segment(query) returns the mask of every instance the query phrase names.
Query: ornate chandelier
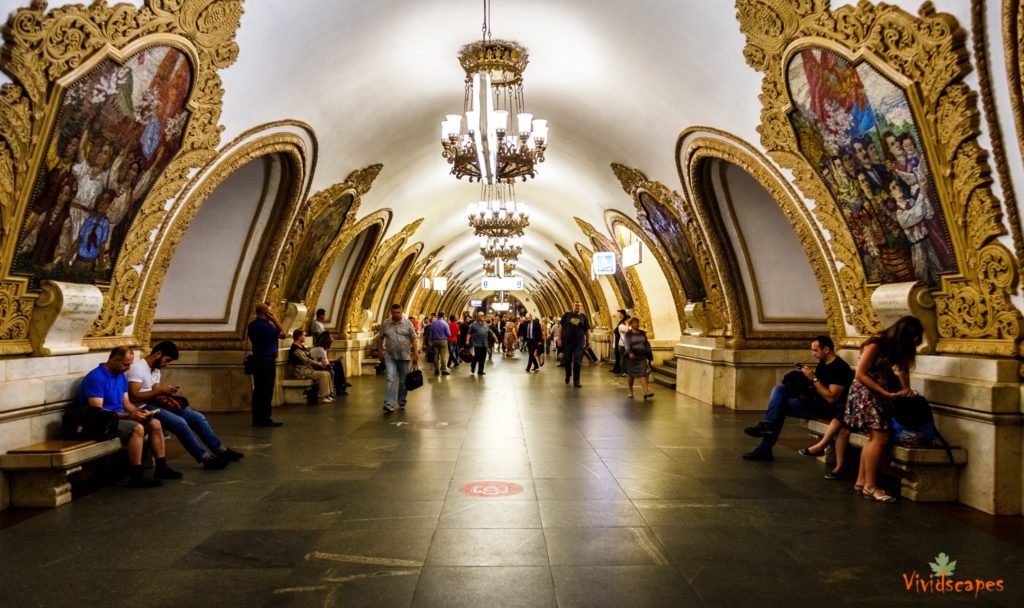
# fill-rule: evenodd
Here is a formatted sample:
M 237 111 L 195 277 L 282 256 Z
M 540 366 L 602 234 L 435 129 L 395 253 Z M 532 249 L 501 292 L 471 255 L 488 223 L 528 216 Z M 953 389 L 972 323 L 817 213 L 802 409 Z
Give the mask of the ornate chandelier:
M 506 259 L 494 258 L 495 259 L 485 260 L 483 265 L 485 276 L 492 277 L 500 277 L 507 276 L 515 272 L 517 265 L 517 258 Z
M 506 260 L 513 259 L 517 260 L 523 249 L 523 238 L 519 236 L 503 237 L 490 237 L 482 236 L 480 239 L 480 246 L 481 254 L 485 260 L 492 260 L 499 258 Z
M 477 236 L 484 236 L 502 237 L 509 236 L 523 236 L 525 228 L 529 225 L 529 209 L 525 203 L 516 203 L 513 184 L 482 184 L 481 189 L 481 197 L 479 203 L 469 203 L 467 210 L 468 221 Z
M 523 74 L 528 62 L 528 51 L 514 41 L 492 40 L 489 23 L 490 0 L 484 0 L 483 40 L 463 46 L 459 52 L 459 61 L 466 74 L 465 84 L 464 115 L 448 114 L 442 124 L 441 140 L 444 158 L 452 165 L 451 173 L 457 177 L 490 184 L 535 176 L 535 165 L 543 163 L 548 137 L 547 121 L 533 118 L 532 114 L 525 111 L 523 88 Z M 510 116 L 515 118 L 515 128 L 510 130 Z

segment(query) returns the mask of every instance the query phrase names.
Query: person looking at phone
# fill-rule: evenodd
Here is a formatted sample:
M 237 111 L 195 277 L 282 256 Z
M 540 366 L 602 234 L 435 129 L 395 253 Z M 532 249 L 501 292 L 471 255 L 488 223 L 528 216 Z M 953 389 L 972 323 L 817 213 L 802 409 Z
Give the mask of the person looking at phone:
M 850 366 L 836 354 L 832 338 L 823 335 L 815 338 L 810 345 L 812 355 L 818 363 L 814 368 L 798 363 L 798 369 L 811 384 L 814 392 L 809 395 L 798 394 L 789 386 L 780 383 L 772 390 L 767 410 L 759 423 L 744 430 L 749 436 L 762 438 L 761 443 L 752 451 L 742 455 L 745 460 L 773 461 L 772 447 L 777 442 L 787 415 L 805 419 L 823 418 L 832 419 L 843 408 L 854 374 Z
M 183 474 L 167 466 L 163 430 L 160 421 L 152 417 L 152 413 L 141 410 L 130 401 L 125 374 L 134 361 L 134 353 L 130 348 L 118 346 L 111 351 L 106 362 L 100 364 L 84 377 L 77 392 L 76 405 L 83 410 L 90 407 L 96 407 L 116 413 L 118 418 L 118 435 L 128 451 L 129 463 L 129 487 L 143 488 L 163 485 L 161 479 L 180 479 Z M 142 461 L 144 434 L 148 430 L 150 437 L 150 447 L 157 462 L 153 478 L 144 478 Z
M 224 446 L 204 416 L 187 405 L 187 401 L 183 399 L 161 399 L 162 396 L 176 397 L 178 387 L 161 382 L 161 371 L 179 358 L 179 350 L 172 341 L 162 341 L 154 346 L 150 354 L 143 358 L 137 358 L 126 373 L 129 397 L 132 403 L 146 411 L 156 411 L 153 416 L 167 430 L 175 436 L 190 455 L 207 470 L 217 470 L 227 468 L 229 461 L 239 461 L 244 455 Z M 160 407 L 162 401 L 173 404 L 173 407 Z M 206 448 L 196 439 L 197 434 L 201 439 Z

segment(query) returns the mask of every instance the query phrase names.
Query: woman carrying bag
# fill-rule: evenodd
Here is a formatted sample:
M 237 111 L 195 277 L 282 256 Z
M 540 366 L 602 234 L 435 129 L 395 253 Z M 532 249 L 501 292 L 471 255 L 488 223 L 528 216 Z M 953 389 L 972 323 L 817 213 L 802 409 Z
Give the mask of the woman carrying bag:
M 909 386 L 909 372 L 915 362 L 916 350 L 923 340 L 923 326 L 915 316 L 904 316 L 889 327 L 868 339 L 862 347 L 854 378 L 849 393 L 844 421 L 851 430 L 869 432 L 869 442 L 862 448 L 858 477 L 854 490 L 862 493 L 864 497 L 885 503 L 895 502 L 895 498 L 877 487 L 877 478 L 879 466 L 889 440 L 890 422 L 894 400 L 898 397 L 909 397 L 915 394 Z M 899 388 L 894 387 L 898 378 Z M 896 388 L 894 393 L 890 388 Z
M 654 396 L 649 387 L 650 363 L 653 358 L 653 352 L 645 331 L 639 329 L 639 319 L 633 316 L 629 321 L 629 330 L 623 335 L 624 361 L 624 366 L 628 379 L 629 392 L 627 397 L 634 398 L 633 388 L 635 379 L 640 378 L 644 393 L 644 401 Z

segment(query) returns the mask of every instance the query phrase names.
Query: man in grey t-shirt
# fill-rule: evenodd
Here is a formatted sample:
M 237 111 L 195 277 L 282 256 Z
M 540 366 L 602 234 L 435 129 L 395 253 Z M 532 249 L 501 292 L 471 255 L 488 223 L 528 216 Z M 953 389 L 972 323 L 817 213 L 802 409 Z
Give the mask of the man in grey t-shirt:
M 381 323 L 381 340 L 379 356 L 385 362 L 387 373 L 387 385 L 383 409 L 387 413 L 393 412 L 395 403 L 402 409 L 406 404 L 406 394 L 405 381 L 411 365 L 414 370 L 419 353 L 416 332 L 411 322 L 403 316 L 402 306 L 396 303 L 391 306 L 391 317 Z

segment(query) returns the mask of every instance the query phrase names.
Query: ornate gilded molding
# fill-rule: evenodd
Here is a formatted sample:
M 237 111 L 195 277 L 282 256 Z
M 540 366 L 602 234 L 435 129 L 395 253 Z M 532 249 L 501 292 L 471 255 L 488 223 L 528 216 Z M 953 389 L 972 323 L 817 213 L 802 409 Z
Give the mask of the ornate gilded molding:
M 892 5 L 865 2 L 832 10 L 826 0 L 812 0 L 798 5 L 785 0 L 737 0 L 737 8 L 741 31 L 748 37 L 744 55 L 751 68 L 763 73 L 760 139 L 774 161 L 793 171 L 796 182 L 807 198 L 816 201 L 815 214 L 823 224 L 840 213 L 820 178 L 801 153 L 788 119 L 790 104 L 785 69 L 790 55 L 809 45 L 827 48 L 853 62 L 865 61 L 898 83 L 908 95 L 949 227 L 960 273 L 943 275 L 940 288 L 933 292 L 938 320 L 939 352 L 1016 356 L 1021 330 L 1021 315 L 1009 298 L 1016 286 L 1018 269 L 1011 253 L 996 240 L 1003 232 L 999 202 L 992 192 L 986 153 L 979 144 L 979 115 L 975 93 L 962 81 L 970 69 L 962 30 L 952 15 L 936 12 L 930 2 L 925 3 L 916 17 Z M 846 263 L 845 245 L 853 245 L 848 229 L 831 232 L 836 259 Z M 845 276 L 840 282 L 846 292 L 866 283 L 861 277 Z
M 275 203 L 281 213 L 288 213 L 300 204 L 309 152 L 302 138 L 291 132 L 272 132 L 239 145 L 261 131 L 280 126 L 296 126 L 308 131 L 308 125 L 290 120 L 261 126 L 244 132 L 229 144 L 182 188 L 159 228 L 156 244 L 145 268 L 144 284 L 133 329 L 136 340 L 143 344 L 149 342 L 159 296 L 168 270 L 178 247 L 202 206 L 219 186 L 233 173 L 250 162 L 273 155 L 281 155 L 288 166 L 283 168 L 279 198 Z M 220 344 L 233 337 L 244 347 L 244 329 L 248 314 L 240 314 L 234 334 L 214 334 L 209 338 Z M 241 305 L 247 308 L 254 299 L 254 293 L 259 290 L 259 273 L 251 274 L 244 289 Z M 265 257 L 266 251 L 261 248 L 254 259 Z M 260 238 L 264 244 L 268 239 Z
M 713 218 L 718 214 L 712 211 L 714 197 L 705 166 L 708 161 L 717 160 L 731 164 L 747 173 L 771 196 L 793 230 L 809 263 L 819 289 L 831 335 L 840 340 L 848 334 L 844 324 L 843 306 L 834 286 L 842 280 L 843 270 L 834 276 L 835 265 L 820 229 L 800 202 L 799 195 L 771 163 L 748 143 L 726 132 L 704 127 L 694 127 L 683 131 L 677 142 L 677 169 L 693 204 L 682 198 L 678 201 L 687 204 L 688 216 L 696 220 L 692 228 L 701 234 L 700 244 L 695 250 L 701 265 L 709 277 L 716 277 L 721 286 L 712 297 L 709 289 L 708 314 L 714 328 L 725 319 L 720 310 L 728 311 L 727 323 L 734 337 L 752 346 L 762 344 L 754 339 L 770 336 L 763 332 L 756 334 L 749 328 L 750 310 L 744 291 L 737 288 L 741 280 L 731 249 L 732 245 L 719 236 L 720 230 Z M 874 327 L 878 324 L 870 304 L 870 294 L 851 286 L 842 293 L 847 295 L 847 320 L 855 327 Z M 828 227 L 834 234 L 842 225 L 829 223 Z M 850 254 L 859 265 L 851 243 Z M 842 218 L 831 218 L 841 223 Z
M 404 227 L 394 235 L 383 241 L 375 251 L 372 259 L 364 268 L 353 288 L 349 306 L 343 318 L 346 319 L 344 326 L 350 329 L 356 326 L 367 296 L 367 290 L 372 279 L 379 271 L 382 275 L 376 289 L 387 282 L 383 274 L 396 259 L 398 252 L 423 222 L 425 218 L 420 218 Z M 381 320 L 375 319 L 376 323 Z
M 314 223 L 327 208 L 350 195 L 354 200 L 345 215 L 342 225 L 324 252 L 320 262 L 310 280 L 309 286 L 303 299 L 309 307 L 315 308 L 324 284 L 337 259 L 352 240 L 367 224 L 355 221 L 361 203 L 361 199 L 372 186 L 372 182 L 382 168 L 382 164 L 375 164 L 363 169 L 353 171 L 343 182 L 334 185 L 310 197 L 309 206 L 309 215 Z M 377 218 L 369 223 L 381 222 L 380 217 L 372 216 Z M 289 242 L 299 242 L 302 236 L 298 236 L 295 240 Z
M 1008 164 L 1001 126 L 995 104 L 988 58 L 988 43 L 985 0 L 972 0 L 972 30 L 973 52 L 978 73 L 984 110 L 1007 217 L 1013 239 L 1018 266 L 1024 263 L 1024 244 L 1019 209 Z M 1021 74 L 1024 63 L 1020 48 L 1024 41 L 1024 15 L 1022 9 L 1023 0 L 1002 0 L 1002 39 L 1010 97 L 1020 150 L 1024 155 L 1024 89 L 1022 89 Z
M 638 275 L 634 268 L 627 268 L 622 271 L 633 302 L 632 309 L 634 316 L 638 316 L 649 324 L 648 336 L 653 339 L 655 335 L 653 328 L 653 320 L 647 298 Z M 616 253 L 617 258 L 621 261 L 621 248 L 617 239 L 607 237 L 592 225 L 578 217 L 574 217 L 577 224 L 588 238 L 604 247 L 609 251 Z M 609 231 L 612 232 L 612 227 L 608 226 Z M 608 220 L 607 214 L 604 220 Z
M 433 268 L 440 264 L 440 261 L 435 262 L 438 254 L 446 246 L 442 245 L 421 259 L 414 260 L 414 265 L 411 271 L 401 276 L 392 293 L 392 300 L 401 303 L 405 306 L 411 297 L 415 283 L 427 273 L 429 268 Z
M 279 302 L 287 295 L 282 291 L 289 280 L 293 280 L 291 273 L 295 272 L 294 261 L 308 232 L 330 209 L 344 200 L 348 200 L 346 211 L 340 225 L 330 227 L 335 233 L 312 277 L 305 294 L 295 298 L 315 307 L 315 300 L 330 270 L 333 259 L 344 248 L 346 233 L 344 227 L 353 225 L 361 203 L 361 197 L 372 185 L 373 180 L 382 168 L 382 164 L 375 164 L 366 168 L 353 171 L 343 181 L 318 192 L 310 197 L 293 221 L 286 233 L 274 272 L 268 299 L 272 302 Z M 307 256 L 311 252 L 301 252 Z M 328 261 L 328 255 L 334 256 Z
M 616 281 L 612 280 L 607 277 L 603 277 L 611 288 L 616 301 L 616 310 L 629 308 L 623 295 Z M 592 266 L 593 262 L 593 252 L 581 243 L 576 242 L 575 247 L 577 252 L 586 266 Z M 602 280 L 599 277 L 598 281 Z
M 667 256 L 653 233 L 624 214 L 614 210 L 606 210 L 606 222 L 614 228 L 615 224 L 621 224 L 628 230 L 637 235 L 648 249 L 654 256 L 665 279 L 669 286 L 678 321 L 680 334 L 684 333 L 686 328 L 685 313 L 686 295 L 674 266 Z M 642 209 L 636 201 L 638 214 L 643 213 Z M 638 191 L 634 190 L 631 195 L 635 196 Z
M 596 279 L 591 279 L 587 265 L 566 248 L 556 242 L 555 246 L 562 255 L 564 260 L 569 266 L 573 274 L 589 297 L 598 307 L 598 325 L 609 327 L 611 323 L 610 304 L 604 299 L 604 293 Z
M 214 156 L 220 135 L 219 121 L 223 91 L 218 71 L 234 63 L 239 51 L 234 39 L 242 13 L 241 0 L 221 0 L 211 7 L 209 0 L 148 0 L 140 9 L 127 4 L 110 6 L 98 1 L 89 6 L 69 5 L 46 11 L 46 3 L 37 1 L 12 13 L 3 30 L 4 41 L 0 67 L 12 80 L 0 89 L 0 268 L 6 277 L 15 252 L 16 238 L 45 151 L 39 142 L 47 142 L 64 88 L 107 58 L 122 61 L 148 46 L 165 45 L 173 47 L 189 56 L 193 76 L 191 94 L 186 105 L 190 113 L 179 150 L 150 189 L 124 241 L 105 296 L 105 304 L 90 335 L 108 338 L 105 342 L 131 342 L 121 334 L 131 322 L 141 281 L 138 270 L 150 249 L 150 234 L 165 216 L 164 203 L 183 185 L 190 172 Z M 36 294 L 28 292 L 28 279 L 15 276 L 0 283 L 0 355 L 27 352 L 28 321 Z
M 347 337 L 350 328 L 344 324 L 347 318 L 347 313 L 353 305 L 353 286 L 372 261 L 372 252 L 376 250 L 391 220 L 391 210 L 382 209 L 365 216 L 354 224 L 347 227 L 331 247 L 327 253 L 331 260 L 328 269 L 349 256 L 361 256 L 352 270 L 348 282 L 340 281 L 330 302 L 338 302 L 334 310 L 329 310 L 328 314 L 334 321 L 332 329 Z M 317 273 L 311 281 L 309 301 L 318 303 L 329 273 Z M 368 230 L 375 231 L 361 247 L 368 253 L 364 256 L 358 251 L 352 251 L 345 257 L 345 252 Z

